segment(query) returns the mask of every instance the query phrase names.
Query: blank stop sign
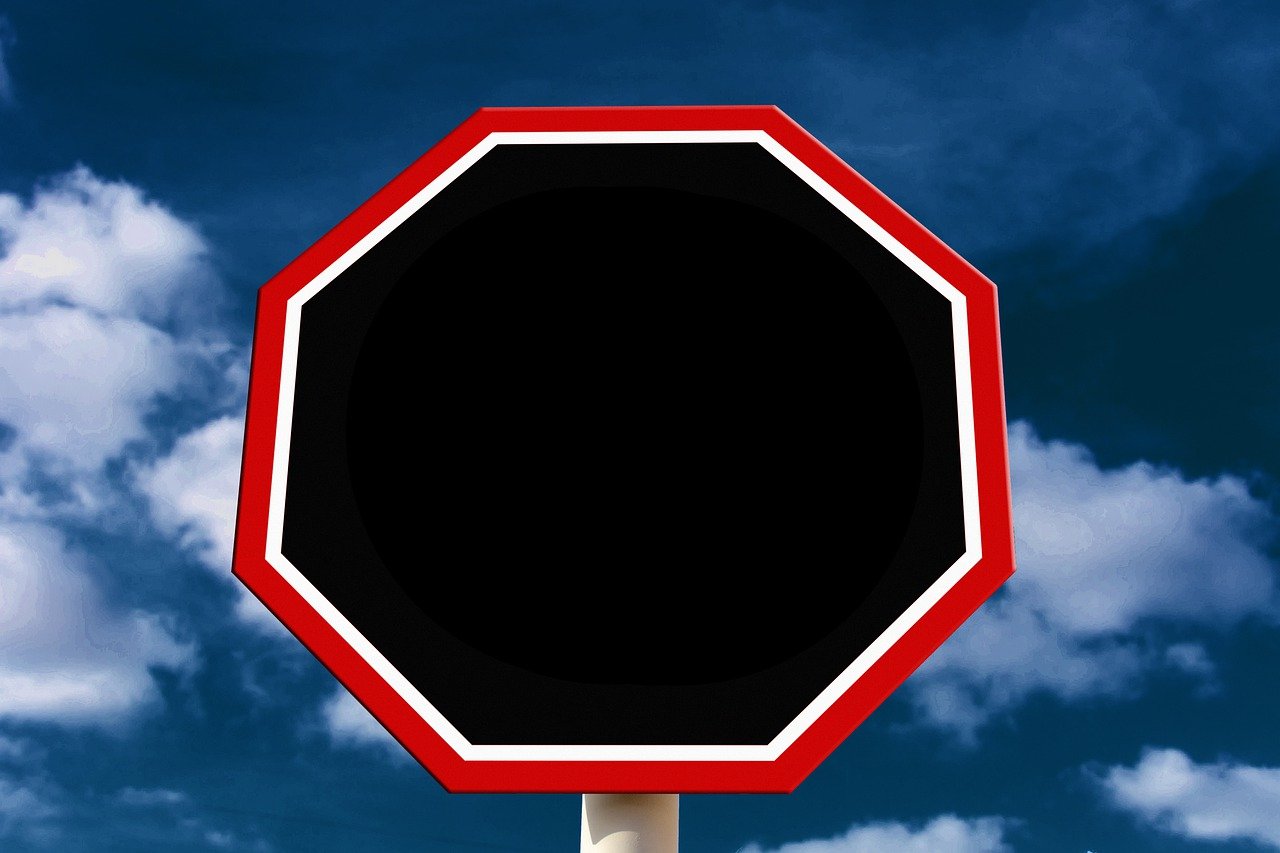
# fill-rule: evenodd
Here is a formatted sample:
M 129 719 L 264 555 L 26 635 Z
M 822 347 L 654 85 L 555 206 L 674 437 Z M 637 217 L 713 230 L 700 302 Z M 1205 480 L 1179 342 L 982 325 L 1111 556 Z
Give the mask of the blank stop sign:
M 254 443 L 264 458 L 262 502 L 243 498 L 237 571 L 447 786 L 481 790 L 788 790 L 1011 570 L 993 289 L 949 251 L 945 276 L 910 250 L 947 251 L 773 109 L 726 111 L 509 111 L 481 113 L 264 289 L 258 329 L 279 340 L 265 358 L 278 377 L 264 396 L 256 348 L 245 491 L 253 491 Z M 854 204 L 870 199 L 892 214 L 879 224 Z M 575 129 L 533 131 L 555 113 Z

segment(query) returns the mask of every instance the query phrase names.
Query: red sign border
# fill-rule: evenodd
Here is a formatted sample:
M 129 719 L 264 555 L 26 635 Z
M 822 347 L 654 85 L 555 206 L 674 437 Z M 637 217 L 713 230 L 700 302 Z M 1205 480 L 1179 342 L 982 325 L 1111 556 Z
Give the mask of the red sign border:
M 488 108 L 479 110 L 264 285 L 259 291 L 235 546 L 234 573 L 447 790 L 455 792 L 773 792 L 790 792 L 1012 574 L 1014 564 L 1006 432 L 995 285 L 776 107 L 767 106 L 688 107 Z M 764 131 L 966 296 L 982 548 L 982 558 L 825 712 L 774 761 L 468 761 L 463 759 L 346 642 L 267 561 L 267 527 L 287 301 L 438 176 L 493 132 L 616 131 L 720 131 Z

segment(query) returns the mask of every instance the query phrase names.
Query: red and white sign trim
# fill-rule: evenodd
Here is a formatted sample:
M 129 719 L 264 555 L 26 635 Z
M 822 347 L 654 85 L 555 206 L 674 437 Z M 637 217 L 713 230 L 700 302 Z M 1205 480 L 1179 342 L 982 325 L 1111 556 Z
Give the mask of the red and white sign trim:
M 683 778 L 680 790 L 725 790 L 722 784 L 699 785 L 700 778 L 723 778 L 713 768 L 726 762 L 777 763 L 791 752 L 804 771 L 791 783 L 745 784 L 740 790 L 789 790 L 897 685 L 887 683 L 859 693 L 855 685 L 892 654 L 910 653 L 915 668 L 1012 570 L 1004 428 L 998 351 L 981 354 L 984 364 L 975 363 L 970 347 L 971 328 L 994 316 L 994 286 L 774 107 L 625 109 L 481 110 L 269 283 L 260 297 L 258 336 L 269 323 L 284 321 L 278 352 L 255 346 L 254 358 L 279 358 L 279 387 L 264 387 L 257 379 L 264 371 L 255 363 L 248 430 L 271 431 L 271 480 L 265 501 L 242 498 L 235 571 L 420 759 L 432 755 L 431 768 L 451 790 L 467 790 L 464 771 L 452 782 L 439 772 L 439 747 L 446 746 L 466 768 L 491 763 L 495 772 L 522 772 L 527 790 L 560 790 L 546 764 L 564 764 L 579 779 L 590 766 L 600 767 L 601 790 L 674 790 L 669 783 L 652 788 L 645 779 Z M 497 145 L 552 144 L 718 143 L 757 143 L 951 302 L 967 552 L 767 745 L 487 745 L 470 743 L 282 554 L 281 545 L 302 305 Z M 826 716 L 847 718 L 835 740 L 804 749 Z M 980 317 L 971 314 L 967 295 L 951 283 L 958 272 L 988 300 Z M 1000 557 L 981 580 L 973 577 L 982 560 L 985 535 L 994 532 Z M 266 537 L 255 543 L 245 536 L 245 512 L 264 512 Z M 281 317 L 269 316 L 267 290 L 293 288 Z M 985 486 L 977 475 L 984 452 L 998 455 L 997 472 Z M 584 129 L 528 129 L 556 118 L 572 117 Z M 301 601 L 283 607 L 273 589 L 282 580 Z M 634 762 L 636 773 L 620 786 L 615 762 Z M 423 725 L 409 727 L 422 737 L 405 738 L 404 711 L 417 715 Z M 395 199 L 433 168 L 438 173 L 407 198 Z M 403 703 L 389 708 L 379 680 Z M 995 379 L 975 391 L 970 373 Z M 333 645 L 342 643 L 357 655 L 362 667 Z M 757 766 L 743 782 L 762 778 Z M 271 425 L 264 424 L 265 407 L 272 409 Z M 839 188 L 808 164 L 837 179 Z M 984 339 L 994 339 L 994 329 L 982 329 Z

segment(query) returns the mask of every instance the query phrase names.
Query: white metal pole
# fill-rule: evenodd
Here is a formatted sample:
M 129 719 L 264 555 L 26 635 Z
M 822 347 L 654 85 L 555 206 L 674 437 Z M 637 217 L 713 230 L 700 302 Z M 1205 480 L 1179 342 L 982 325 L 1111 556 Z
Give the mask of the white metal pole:
M 678 853 L 679 799 L 678 794 L 584 794 L 582 812 L 581 853 Z

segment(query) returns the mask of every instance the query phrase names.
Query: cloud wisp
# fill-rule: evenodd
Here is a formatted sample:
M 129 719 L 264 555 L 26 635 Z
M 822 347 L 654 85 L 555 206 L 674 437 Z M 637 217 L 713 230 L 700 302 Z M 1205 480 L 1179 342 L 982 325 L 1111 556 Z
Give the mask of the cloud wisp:
M 50 821 L 59 815 L 60 810 L 47 792 L 25 780 L 15 779 L 0 771 L 0 840 L 6 839 L 33 842 L 42 847 L 56 834 Z
M 167 788 L 146 788 L 126 787 L 119 790 L 102 804 L 112 812 L 114 818 L 125 822 L 119 831 L 146 840 L 148 846 L 175 846 L 270 853 L 272 845 L 253 831 L 233 831 L 220 822 L 211 820 L 193 797 L 186 792 Z
M 1280 147 L 1280 114 L 1270 107 L 1270 81 L 1280 73 L 1280 22 L 1266 4 L 1240 4 L 1228 15 L 1213 4 L 1126 2 L 1034 5 L 1013 28 L 974 24 L 866 50 L 863 40 L 827 38 L 812 47 L 806 63 L 813 113 L 828 114 L 834 101 L 841 109 L 823 139 L 930 226 L 965 252 L 1007 251 L 1038 245 L 1066 255 L 1116 240 L 1150 222 L 1172 217 L 1243 178 Z M 877 32 L 854 12 L 808 12 L 782 4 L 754 14 L 768 18 L 770 39 L 784 44 L 807 33 Z
M 1190 481 L 1175 470 L 1139 463 L 1113 470 L 1101 469 L 1082 445 L 1040 439 L 1028 424 L 1016 423 L 1009 431 L 1018 571 L 1002 592 L 969 620 L 909 681 L 911 699 L 924 721 L 952 731 L 971 744 L 982 726 L 1040 692 L 1068 701 L 1133 695 L 1151 672 L 1174 669 L 1199 680 L 1212 677 L 1213 666 L 1202 645 L 1186 639 L 1161 645 L 1159 627 L 1173 625 L 1209 630 L 1227 628 L 1249 617 L 1274 619 L 1277 613 L 1276 569 L 1266 552 L 1276 524 L 1268 505 L 1250 494 L 1244 482 L 1232 476 Z
M 755 843 L 742 848 L 738 853 L 932 853 L 944 850 L 950 853 L 1009 853 L 1012 849 L 1004 837 L 1011 822 L 999 817 L 960 818 L 954 815 L 941 815 L 921 825 L 912 825 L 900 822 L 874 822 L 855 826 L 842 835 L 830 838 L 784 843 L 781 847 L 765 849 Z
M 37 766 L 44 752 L 30 741 L 0 736 L 0 841 L 25 842 L 44 847 L 56 834 L 56 820 L 61 814 L 60 802 L 62 794 L 43 774 Z
M 368 711 L 346 690 L 340 686 L 321 706 L 321 724 L 331 743 L 337 746 L 349 748 L 369 748 L 397 761 L 407 761 L 411 758 L 406 751 Z
M 1197 763 L 1178 749 L 1147 749 L 1134 767 L 1112 766 L 1097 779 L 1111 806 L 1132 815 L 1144 824 L 1185 839 L 1203 841 L 1249 841 L 1266 848 L 1280 850 L 1280 813 L 1275 806 L 1280 800 L 1280 768 L 1255 766 L 1232 762 Z

